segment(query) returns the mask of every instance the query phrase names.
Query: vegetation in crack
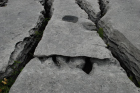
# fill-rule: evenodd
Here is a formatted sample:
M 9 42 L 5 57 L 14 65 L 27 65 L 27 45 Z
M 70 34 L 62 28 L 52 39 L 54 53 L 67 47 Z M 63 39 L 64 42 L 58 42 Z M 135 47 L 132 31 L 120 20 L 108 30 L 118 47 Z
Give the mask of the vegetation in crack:
M 103 39 L 103 35 L 104 31 L 103 33 L 103 28 L 99 28 L 97 32 L 102 39 Z
M 25 37 L 23 41 L 18 42 L 15 46 L 15 50 L 12 52 L 9 60 L 8 67 L 7 67 L 5 72 L 4 73 L 0 73 L 0 93 L 8 93 L 11 87 L 22 70 L 25 66 L 34 56 L 34 52 L 36 48 L 42 37 L 43 33 L 44 30 L 47 24 L 51 17 L 50 14 L 51 10 L 46 10 L 48 11 L 41 11 L 41 15 L 40 15 L 37 23 L 36 26 L 29 31 L 30 36 L 29 37 Z M 47 9 L 47 5 L 43 5 L 46 7 Z M 46 1 L 48 0 L 44 0 Z M 46 4 L 48 4 L 47 2 Z M 49 7 L 51 7 L 50 5 Z
M 134 69 L 132 72 L 132 69 L 130 70 L 131 67 L 130 66 L 128 63 L 132 63 L 131 64 L 133 63 L 132 59 L 136 59 L 132 56 L 130 56 L 135 54 L 128 55 L 130 54 L 128 53 L 127 53 L 126 49 L 118 44 L 119 41 L 124 42 L 129 45 L 127 46 L 131 48 L 129 49 L 132 49 L 136 50 L 132 44 L 118 31 L 117 30 L 111 31 L 109 26 L 108 26 L 103 22 L 100 20 L 107 12 L 109 8 L 108 3 L 109 5 L 109 1 L 107 0 L 99 0 L 100 9 L 101 11 L 101 15 L 98 21 L 96 22 L 98 23 L 95 23 L 97 28 L 100 29 L 100 28 L 104 28 L 103 34 L 104 32 L 104 38 L 102 38 L 107 45 L 107 48 L 111 51 L 113 55 L 119 62 L 121 66 L 126 72 L 129 79 L 138 87 L 140 87 L 140 77 L 136 76 L 136 74 L 134 74 Z M 112 36 L 108 36 L 111 35 L 108 33 L 110 33 L 114 34 L 118 36 L 117 41 L 114 41 L 112 40 L 113 38 Z M 121 49 L 118 48 L 121 47 Z M 137 58 L 136 61 L 138 61 Z M 115 38 L 117 37 L 113 37 Z M 133 50 L 129 50 L 131 51 Z M 139 54 L 138 52 L 137 54 Z M 123 49 L 125 50 L 122 50 Z
M 1 79 L 0 82 L 0 93 L 9 93 L 9 91 L 11 87 L 14 83 L 17 77 L 22 70 L 24 68 L 22 68 L 18 70 L 15 69 L 11 76 L 10 76 L 6 78 Z
M 140 88 L 140 81 L 137 80 L 135 74 L 129 69 L 128 68 L 126 65 L 127 64 L 122 63 L 122 59 L 121 61 L 120 57 L 119 57 L 115 55 L 114 56 L 114 52 L 113 55 L 120 63 L 121 67 L 125 70 L 128 77 L 136 86 Z M 127 62 L 126 61 L 126 63 L 127 63 Z
M 102 39 L 103 39 L 106 44 L 108 49 L 112 52 L 113 56 L 120 62 L 121 66 L 126 72 L 130 80 L 132 80 L 137 87 L 140 87 L 140 73 L 137 71 L 140 69 L 136 64 L 136 62 L 139 63 L 140 59 L 133 56 L 135 55 L 136 55 L 136 56 L 140 54 L 138 50 L 128 41 L 130 40 L 128 40 L 118 31 L 114 30 L 112 31 L 111 27 L 107 25 L 107 24 L 100 20 L 108 11 L 109 7 L 109 1 L 107 0 L 98 0 L 98 2 L 100 10 L 100 14 L 96 15 L 99 17 L 97 17 L 97 21 L 93 20 L 96 19 L 95 15 L 90 13 L 90 12 L 87 11 L 92 11 L 92 9 L 89 9 L 87 5 L 85 8 L 83 1 L 81 0 L 75 0 L 79 2 L 77 3 L 81 9 L 83 9 L 88 15 L 90 20 L 95 23 L 97 28 L 97 32 Z M 118 44 L 120 42 L 125 42 L 128 46 L 130 50 L 129 51 L 128 53 L 127 49 L 124 47 L 126 46 L 122 46 Z M 133 64 L 134 64 L 135 68 L 134 67 L 130 67 L 130 63 Z M 113 37 L 113 36 L 117 36 L 118 37 Z M 135 69 L 136 67 L 137 69 L 137 70 Z

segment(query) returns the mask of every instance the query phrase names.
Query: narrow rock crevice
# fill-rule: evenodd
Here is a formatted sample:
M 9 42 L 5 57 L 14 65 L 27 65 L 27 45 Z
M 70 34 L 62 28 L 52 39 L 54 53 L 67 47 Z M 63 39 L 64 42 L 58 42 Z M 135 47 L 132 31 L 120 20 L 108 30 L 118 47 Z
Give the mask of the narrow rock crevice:
M 100 14 L 99 19 L 103 17 L 107 12 L 109 8 L 108 3 L 109 5 L 109 1 L 105 0 L 98 0 L 99 2 L 98 1 L 100 9 Z
M 72 57 L 70 56 L 56 55 L 51 55 L 47 56 L 34 56 L 39 59 L 42 64 L 48 59 L 51 58 L 55 65 L 59 68 L 67 67 L 67 66 L 71 68 L 78 68 L 85 72 L 86 74 L 90 74 L 91 71 L 95 69 L 93 67 L 94 63 L 97 63 L 99 66 L 103 64 L 112 64 L 116 65 L 116 62 L 114 62 L 110 59 L 106 58 L 107 59 L 102 59 L 94 58 L 83 56 L 76 56 Z
M 10 57 L 9 60 L 8 65 L 5 72 L 1 72 L 0 75 L 0 79 L 7 78 L 7 79 L 15 81 L 15 80 L 21 71 L 29 61 L 33 58 L 34 58 L 34 52 L 36 48 L 42 37 L 43 33 L 44 30 L 48 22 L 51 17 L 51 11 L 47 10 L 46 12 L 45 10 L 46 8 L 51 9 L 51 7 L 50 2 L 47 2 L 49 0 L 44 0 L 46 1 L 45 7 L 44 5 L 44 10 L 40 12 L 40 15 L 36 24 L 36 26 L 29 31 L 29 35 L 30 35 L 29 37 L 25 37 L 23 41 L 19 41 L 15 46 L 15 48 L 13 52 L 12 52 Z
M 85 11 L 88 15 L 88 17 L 91 21 L 91 18 L 93 22 L 96 23 L 99 19 L 101 15 L 100 16 L 101 13 L 100 12 L 96 13 L 91 7 L 92 7 L 89 2 L 88 2 L 85 0 L 76 0 L 76 2 L 79 6 L 79 7 Z
M 103 22 L 100 20 L 99 20 L 96 24 L 98 28 L 107 28 L 105 29 L 104 30 L 104 37 L 103 39 L 109 47 L 108 48 L 112 53 L 115 58 L 119 61 L 122 68 L 126 71 L 127 75 L 133 82 L 137 87 L 140 87 L 140 83 L 139 83 L 140 81 L 140 69 L 137 64 L 135 63 L 139 63 L 140 61 L 139 57 L 137 56 L 140 55 L 140 53 L 138 49 L 133 45 L 131 43 L 123 34 L 116 30 L 111 31 L 111 29 L 112 27 L 107 25 Z M 110 1 L 104 0 L 99 0 L 99 2 L 101 13 L 101 17 L 100 19 L 104 16 L 107 12 L 109 8 L 108 6 L 109 2 Z M 136 67 L 131 67 L 133 63 L 136 65 L 134 66 Z M 125 42 L 125 44 L 122 43 L 122 44 L 119 42 Z M 109 36 L 112 34 L 113 34 L 113 36 Z M 115 37 L 116 35 L 117 37 L 117 38 Z M 137 71 L 138 69 L 139 69 L 139 71 Z
M 112 26 L 107 24 L 100 20 L 105 15 L 109 9 L 109 1 L 107 0 L 98 0 L 100 11 L 97 15 L 97 13 L 91 13 L 91 11 L 93 12 L 95 11 L 88 6 L 84 6 L 84 3 L 80 0 L 76 0 L 76 2 L 82 10 L 83 9 L 88 15 L 90 20 L 96 24 L 97 30 L 98 32 L 100 28 L 103 28 L 103 36 L 102 38 L 107 45 L 107 47 L 112 53 L 115 58 L 119 61 L 121 66 L 126 72 L 128 76 L 134 83 L 137 87 L 140 87 L 140 68 L 138 66 L 140 65 L 138 64 L 140 61 L 140 57 L 137 55 L 140 55 L 140 51 L 133 45 L 130 42 L 123 34 L 118 31 L 113 29 Z M 135 67 L 131 67 L 132 65 L 130 64 L 135 64 Z M 120 42 L 125 42 L 125 44 L 124 44 Z M 88 2 L 84 0 L 82 0 L 85 2 Z M 96 18 L 96 22 L 95 20 Z
M 91 59 L 87 57 L 86 59 L 85 57 L 85 64 L 83 68 L 83 71 L 87 73 L 88 75 L 91 71 L 93 66 L 93 63 L 89 60 Z
M 7 0 L 0 0 L 0 7 L 3 7 L 7 5 L 5 4 L 9 1 Z

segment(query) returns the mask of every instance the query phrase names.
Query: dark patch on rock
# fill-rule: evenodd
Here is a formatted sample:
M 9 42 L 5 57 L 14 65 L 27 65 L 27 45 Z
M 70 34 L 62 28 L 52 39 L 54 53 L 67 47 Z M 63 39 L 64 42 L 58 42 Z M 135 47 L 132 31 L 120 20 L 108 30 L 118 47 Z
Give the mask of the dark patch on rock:
M 94 31 L 96 30 L 96 26 L 91 23 L 84 22 L 86 23 L 82 23 L 83 27 L 87 30 Z
M 85 64 L 83 68 L 83 71 L 88 74 L 91 72 L 93 66 L 91 65 L 93 65 L 91 61 L 90 62 L 90 58 L 87 57 L 85 60 Z
M 63 17 L 62 20 L 64 21 L 76 23 L 78 21 L 78 17 L 69 15 L 67 15 Z
M 3 7 L 7 5 L 5 4 L 9 1 L 7 0 L 0 0 L 0 7 Z

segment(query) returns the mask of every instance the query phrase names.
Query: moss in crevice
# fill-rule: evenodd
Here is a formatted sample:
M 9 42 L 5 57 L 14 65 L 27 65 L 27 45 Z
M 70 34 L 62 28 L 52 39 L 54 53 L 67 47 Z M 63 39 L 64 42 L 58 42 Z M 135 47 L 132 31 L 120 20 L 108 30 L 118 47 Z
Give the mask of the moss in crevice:
M 103 37 L 103 28 L 99 28 L 97 32 L 102 39 Z

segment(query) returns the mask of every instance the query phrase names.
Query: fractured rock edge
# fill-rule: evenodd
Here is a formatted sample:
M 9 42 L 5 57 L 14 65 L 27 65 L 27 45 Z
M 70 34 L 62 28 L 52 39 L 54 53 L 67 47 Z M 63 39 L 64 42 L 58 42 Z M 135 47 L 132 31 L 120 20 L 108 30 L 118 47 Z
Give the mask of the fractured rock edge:
M 0 7 L 1 7 L 5 6 L 8 1 L 9 0 L 0 0 Z
M 45 92 L 52 93 L 63 93 L 61 92 L 67 93 L 68 91 L 66 90 L 69 90 L 69 92 L 73 92 L 89 93 L 113 93 L 114 91 L 125 93 L 125 92 L 138 93 L 139 90 L 134 85 L 127 77 L 126 74 L 123 69 L 119 66 L 119 62 L 116 62 L 116 60 L 106 59 L 100 59 L 88 57 L 81 57 L 83 56 L 76 57 L 72 57 L 60 55 L 55 55 L 47 56 L 43 55 L 45 56 L 34 56 L 38 58 L 36 58 L 32 59 L 26 66 L 18 77 L 18 78 L 10 90 L 10 93 L 27 92 L 34 92 L 47 93 Z M 86 72 L 86 67 L 87 68 L 90 62 L 90 66 L 95 65 L 88 70 L 89 73 Z M 79 80 L 79 76 L 80 78 L 82 76 L 83 78 L 86 77 L 86 79 L 83 79 Z M 88 88 L 90 87 L 87 85 L 91 85 L 93 84 L 92 88 Z M 101 81 L 104 82 L 103 84 L 97 82 Z M 110 77 L 114 77 L 112 79 L 110 82 Z M 67 82 L 63 81 L 67 78 Z M 92 79 L 92 83 L 91 84 L 90 79 Z M 112 70 L 109 68 L 108 67 L 112 67 Z M 98 72 L 94 73 L 94 71 L 95 70 Z M 84 70 L 87 74 L 83 73 Z M 65 86 L 69 86 L 66 89 Z M 110 90 L 107 90 L 109 86 Z M 77 78 L 73 77 L 76 75 Z M 101 88 L 103 90 L 100 90 L 100 86 Z M 83 71 L 81 71 L 82 68 Z M 96 77 L 96 79 L 93 78 Z M 61 87 L 58 86 L 60 85 Z M 16 87 L 18 86 L 19 88 Z
M 11 76 L 14 71 L 18 71 L 24 67 L 33 57 L 35 49 L 42 37 L 43 32 L 48 22 L 48 18 L 52 17 L 51 16 L 51 14 L 49 10 L 45 10 L 45 9 L 47 6 L 50 10 L 51 6 L 51 2 L 48 3 L 47 1 L 45 7 L 44 5 L 44 10 L 40 12 L 40 15 L 37 22 L 35 27 L 30 30 L 29 31 L 29 35 L 30 35 L 29 37 L 25 37 L 23 41 L 19 41 L 15 46 L 15 48 L 13 52 L 12 52 L 9 60 L 8 65 L 6 68 L 5 72 L 0 72 L 0 79 L 6 78 Z M 15 61 L 17 61 L 20 63 L 15 63 Z M 37 34 L 36 32 L 37 30 Z
M 38 45 L 35 51 L 35 55 L 39 55 L 39 56 L 43 55 L 47 56 L 52 55 L 61 55 L 73 57 L 76 56 L 84 56 L 98 58 L 100 59 L 109 58 L 111 53 L 106 47 L 107 47 L 106 45 L 94 29 L 96 29 L 95 25 L 92 21 L 88 19 L 88 17 L 87 13 L 78 6 L 75 2 L 75 0 L 70 0 L 72 1 L 67 0 L 63 1 L 59 0 L 56 0 L 53 4 L 54 12 L 52 17 L 44 32 L 42 39 Z M 69 4 L 69 5 L 66 4 L 70 3 Z M 98 8 L 97 12 L 99 10 Z
M 89 19 L 94 22 L 95 22 L 96 25 L 98 29 L 101 28 L 103 28 L 104 35 L 103 39 L 108 46 L 109 44 L 109 51 L 110 49 L 112 53 L 115 58 L 119 61 L 121 65 L 125 70 L 126 71 L 128 76 L 131 77 L 132 75 L 133 79 L 133 83 L 134 82 L 136 86 L 140 87 L 140 85 L 138 84 L 140 81 L 140 69 L 139 65 L 140 59 L 139 54 L 140 56 L 140 50 L 139 50 L 132 44 L 131 43 L 123 34 L 118 31 L 113 29 L 114 28 L 110 26 L 112 25 L 108 25 L 102 21 L 100 19 L 106 14 L 109 7 L 108 5 L 109 1 L 105 0 L 98 0 L 99 2 L 100 10 L 101 10 L 99 14 L 95 13 L 91 13 L 94 12 L 92 8 L 91 10 L 91 7 L 84 5 L 88 3 L 87 2 L 86 0 L 76 0 L 78 5 L 89 15 Z M 110 34 L 115 34 L 113 35 L 118 37 L 111 37 Z M 123 41 L 125 43 L 120 43 Z M 133 68 L 132 66 L 133 63 Z
M 72 93 L 76 92 L 87 93 L 112 93 L 115 91 L 119 93 L 121 92 L 123 93 L 128 92 L 135 93 L 139 93 L 139 91 L 134 85 L 126 76 L 125 72 L 121 70 L 123 70 L 116 61 L 108 59 L 101 59 L 86 57 L 73 57 L 58 55 L 53 55 L 49 56 L 36 56 L 37 58 L 32 59 L 26 66 L 18 77 L 18 78 L 14 84 L 11 88 L 9 93 L 27 92 L 42 93 L 47 93 L 45 92 L 52 93 L 68 93 L 66 92 Z M 88 72 L 90 72 L 91 73 L 86 72 L 89 67 L 88 63 L 90 66 L 95 65 L 89 69 Z M 84 70 L 86 73 L 88 74 L 83 73 Z M 101 83 L 98 82 L 101 81 Z M 83 71 L 80 70 L 82 69 Z
M 48 56 L 36 56 L 34 57 L 39 59 L 41 63 L 44 63 L 48 58 L 52 58 L 52 60 L 55 64 L 56 66 L 61 67 L 61 60 L 60 62 L 59 58 L 64 59 L 62 60 L 66 63 L 69 63 L 70 60 L 78 59 L 79 60 L 84 60 L 85 61 L 83 66 L 83 63 L 82 66 L 84 67 L 79 66 L 81 67 L 77 67 L 81 69 L 86 73 L 89 74 L 92 69 L 91 70 L 93 62 L 91 61 L 94 59 L 102 62 L 101 63 L 101 64 L 105 64 L 108 60 L 110 63 L 111 64 L 119 65 L 116 61 L 116 60 L 112 55 L 110 58 L 106 58 L 102 59 L 92 57 L 82 56 L 70 56 L 56 55 L 50 55 Z M 78 63 L 79 62 L 80 65 L 81 61 L 80 63 L 78 60 L 78 62 L 74 61 L 77 63 L 78 65 Z
M 42 57 L 42 59 L 35 58 L 30 61 L 23 70 L 14 84 L 11 88 L 9 93 L 19 93 L 17 92 L 23 93 L 27 92 L 32 93 L 30 92 L 37 93 L 86 93 L 114 93 L 112 92 L 121 93 L 128 93 L 126 92 L 135 93 L 139 93 L 139 89 L 127 78 L 125 71 L 119 66 L 118 62 L 114 58 L 114 62 L 111 60 L 91 58 L 87 58 L 91 61 L 92 65 L 92 67 L 90 72 L 88 75 L 82 71 L 85 66 L 85 69 L 89 69 L 89 66 L 86 67 L 86 63 L 89 63 L 89 61 L 86 62 L 87 57 L 67 57 L 56 55 L 55 61 L 56 60 L 59 64 L 59 65 L 54 62 L 54 56 L 46 57 Z

